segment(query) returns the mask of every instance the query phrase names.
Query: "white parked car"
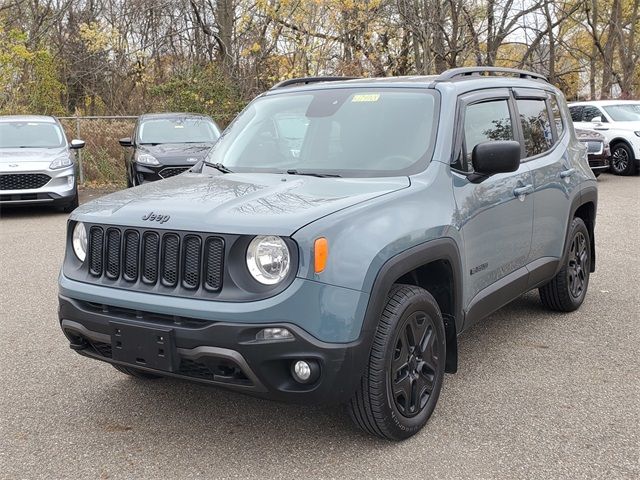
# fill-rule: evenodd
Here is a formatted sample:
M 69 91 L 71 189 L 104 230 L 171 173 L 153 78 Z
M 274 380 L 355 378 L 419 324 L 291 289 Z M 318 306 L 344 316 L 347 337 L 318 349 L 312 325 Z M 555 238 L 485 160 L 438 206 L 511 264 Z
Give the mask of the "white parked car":
M 610 144 L 611 154 L 610 168 L 613 173 L 620 175 L 633 175 L 640 166 L 640 101 L 620 100 L 601 100 L 599 101 L 579 102 L 568 104 L 575 128 L 593 130 L 600 132 Z

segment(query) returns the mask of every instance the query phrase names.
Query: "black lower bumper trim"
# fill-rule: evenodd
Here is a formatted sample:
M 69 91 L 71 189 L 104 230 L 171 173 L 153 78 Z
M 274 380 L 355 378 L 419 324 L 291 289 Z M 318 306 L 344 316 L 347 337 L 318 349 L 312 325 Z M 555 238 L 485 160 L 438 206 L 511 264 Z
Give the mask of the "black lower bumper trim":
M 115 314 L 110 311 L 98 311 L 90 304 L 60 296 L 59 316 L 62 329 L 69 340 L 71 348 L 85 356 L 112 363 L 136 368 L 158 374 L 212 384 L 266 398 L 297 403 L 342 403 L 349 399 L 357 387 L 362 373 L 361 361 L 364 345 L 359 341 L 347 344 L 330 344 L 319 341 L 297 326 L 289 324 L 244 324 L 221 322 L 187 321 L 183 318 L 176 318 L 176 323 L 170 325 L 165 318 L 157 318 L 142 314 L 137 317 Z M 113 349 L 117 347 L 112 325 L 129 325 L 151 331 L 172 331 L 172 365 L 161 370 L 148 367 L 155 364 L 144 358 L 123 362 L 113 357 Z M 291 375 L 291 363 L 299 359 L 314 360 L 320 367 L 320 377 L 312 384 L 299 384 Z M 256 341 L 256 335 L 261 329 L 270 327 L 288 328 L 295 338 L 282 341 Z

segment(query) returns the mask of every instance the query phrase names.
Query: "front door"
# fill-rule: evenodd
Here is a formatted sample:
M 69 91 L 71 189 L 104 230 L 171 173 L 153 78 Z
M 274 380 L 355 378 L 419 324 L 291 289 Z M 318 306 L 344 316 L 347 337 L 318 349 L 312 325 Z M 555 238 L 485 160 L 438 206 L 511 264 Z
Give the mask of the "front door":
M 463 120 L 461 158 L 458 172 L 454 166 L 453 182 L 458 214 L 458 223 L 464 243 L 464 305 L 468 306 L 479 293 L 496 282 L 526 265 L 531 247 L 533 219 L 533 200 L 529 194 L 533 188 L 532 176 L 528 166 L 523 163 L 516 172 L 493 175 L 477 184 L 467 180 L 467 174 L 472 171 L 471 154 L 476 144 L 494 140 L 512 140 L 517 139 L 513 99 L 508 88 L 472 94 L 462 99 L 460 110 Z M 522 281 L 526 284 L 526 274 Z

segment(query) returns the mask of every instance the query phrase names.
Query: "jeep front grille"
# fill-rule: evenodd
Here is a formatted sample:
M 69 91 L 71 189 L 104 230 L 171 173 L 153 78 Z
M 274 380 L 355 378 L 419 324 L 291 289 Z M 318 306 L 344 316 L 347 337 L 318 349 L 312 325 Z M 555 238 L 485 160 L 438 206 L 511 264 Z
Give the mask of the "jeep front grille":
M 93 226 L 89 228 L 88 267 L 90 274 L 95 278 L 103 278 L 119 282 L 122 286 L 133 287 L 140 281 L 144 284 L 161 286 L 172 291 L 181 290 L 194 292 L 201 289 L 212 292 L 218 292 L 222 289 L 224 248 L 224 242 L 221 237 L 204 234 L 142 230 L 120 227 L 109 227 Z
M 35 189 L 40 188 L 47 184 L 51 179 L 51 177 L 45 174 L 2 174 L 0 177 L 0 190 L 16 190 Z

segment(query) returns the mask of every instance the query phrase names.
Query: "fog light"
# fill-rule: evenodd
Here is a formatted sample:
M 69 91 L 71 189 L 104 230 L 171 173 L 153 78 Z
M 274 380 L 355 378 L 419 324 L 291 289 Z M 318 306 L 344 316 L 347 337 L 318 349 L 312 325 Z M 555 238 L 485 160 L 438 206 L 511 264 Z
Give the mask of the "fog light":
M 67 176 L 67 184 L 69 188 L 73 187 L 74 183 L 74 175 L 69 175 L 71 176 Z
M 320 371 L 319 366 L 317 362 L 312 360 L 299 360 L 293 362 L 291 367 L 292 375 L 298 383 L 307 384 L 316 381 L 319 376 Z
M 285 328 L 266 328 L 259 331 L 256 335 L 256 340 L 260 341 L 271 340 L 288 340 L 294 338 L 290 331 Z

